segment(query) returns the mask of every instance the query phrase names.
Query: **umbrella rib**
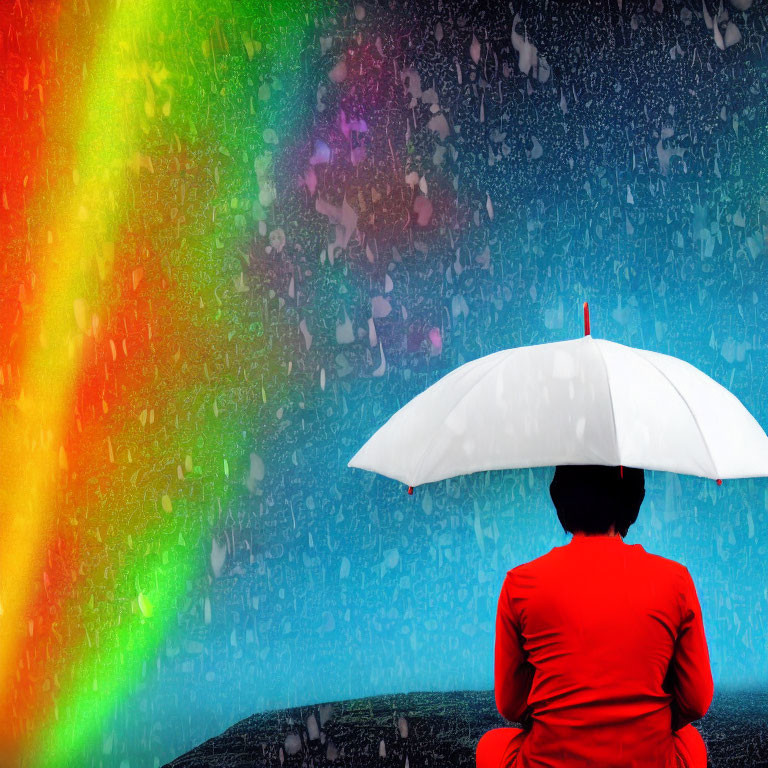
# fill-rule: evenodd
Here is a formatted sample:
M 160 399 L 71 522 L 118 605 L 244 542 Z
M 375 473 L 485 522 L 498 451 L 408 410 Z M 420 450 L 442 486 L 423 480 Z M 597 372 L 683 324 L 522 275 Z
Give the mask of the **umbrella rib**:
M 610 379 L 608 371 L 608 367 L 603 356 L 599 343 L 595 343 L 605 373 L 608 390 L 610 405 L 610 409 L 613 426 L 615 454 L 619 464 L 623 463 L 619 451 L 618 438 L 612 394 Z
M 502 354 L 505 352 L 509 352 L 509 350 L 501 350 L 496 353 L 490 353 L 500 355 L 500 359 L 490 368 L 478 378 L 470 388 L 464 392 L 461 396 L 445 415 L 443 416 L 441 426 L 444 424 L 445 420 L 468 395 L 483 381 L 490 371 L 494 370 L 509 358 L 509 354 Z M 420 457 L 414 473 L 414 480 L 417 478 L 425 459 L 428 454 L 432 443 L 428 442 L 423 451 Z M 485 356 L 490 357 L 491 355 Z
M 695 414 L 686 399 L 671 379 L 667 376 L 665 372 L 649 359 L 642 355 L 637 354 L 638 357 L 648 363 L 664 377 L 678 394 L 688 410 L 701 437 L 711 464 L 713 477 L 719 477 L 717 469 L 706 439 Z

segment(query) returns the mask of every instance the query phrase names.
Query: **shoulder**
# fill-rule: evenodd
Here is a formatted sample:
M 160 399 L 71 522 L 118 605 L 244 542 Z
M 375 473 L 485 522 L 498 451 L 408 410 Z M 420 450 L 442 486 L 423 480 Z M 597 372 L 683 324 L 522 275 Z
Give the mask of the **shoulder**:
M 695 593 L 695 587 L 690 573 L 687 567 L 678 561 L 645 551 L 643 547 L 639 544 L 632 547 L 638 551 L 637 558 L 643 564 L 639 570 L 644 574 L 644 579 L 653 584 L 655 589 L 660 589 L 681 607 L 691 603 L 691 595 Z
M 678 579 L 682 579 L 691 578 L 686 566 L 679 562 L 647 551 L 640 544 L 630 545 L 635 552 L 638 558 L 646 562 L 648 566 L 659 572 Z
M 507 571 L 505 582 L 516 583 L 528 581 L 545 572 L 552 568 L 556 568 L 560 561 L 565 546 L 558 546 L 553 548 L 548 552 L 527 562 L 522 563 Z

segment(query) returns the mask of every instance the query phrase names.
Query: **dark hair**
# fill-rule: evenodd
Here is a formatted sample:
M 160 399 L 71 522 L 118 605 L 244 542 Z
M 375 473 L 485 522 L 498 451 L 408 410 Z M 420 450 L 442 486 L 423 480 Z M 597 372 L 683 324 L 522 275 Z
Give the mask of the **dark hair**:
M 623 478 L 619 467 L 596 465 L 557 465 L 550 487 L 550 494 L 557 511 L 558 519 L 566 532 L 606 533 L 613 524 L 622 537 L 626 536 L 628 529 L 636 520 L 645 495 L 644 474 L 643 469 L 623 466 Z

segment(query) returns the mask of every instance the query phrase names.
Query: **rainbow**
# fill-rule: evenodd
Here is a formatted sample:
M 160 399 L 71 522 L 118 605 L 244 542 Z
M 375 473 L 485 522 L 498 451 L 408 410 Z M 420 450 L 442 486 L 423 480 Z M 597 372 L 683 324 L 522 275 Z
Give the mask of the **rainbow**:
M 178 609 L 192 585 L 206 585 L 215 566 L 200 555 L 215 546 L 215 531 L 239 496 L 256 491 L 243 424 L 255 423 L 260 409 L 285 386 L 286 370 L 260 343 L 260 274 L 249 253 L 255 234 L 264 233 L 274 195 L 272 154 L 278 141 L 279 82 L 261 88 L 255 80 L 278 61 L 289 79 L 299 52 L 277 45 L 286 35 L 300 35 L 308 26 L 315 5 L 274 2 L 246 10 L 227 2 L 181 4 L 158 0 L 86 1 L 34 10 L 20 3 L 3 11 L 3 26 L 16 32 L 10 77 L 23 103 L 13 126 L 15 153 L 1 179 L 5 302 L 9 332 L 0 369 L 0 448 L 4 469 L 0 490 L 4 518 L 0 549 L 0 763 L 61 766 L 99 753 L 115 709 L 160 661 L 159 648 L 178 628 Z M 232 394 L 240 386 L 256 392 L 244 414 Z M 225 136 L 211 126 L 231 125 Z M 244 111 L 253 122 L 241 126 Z

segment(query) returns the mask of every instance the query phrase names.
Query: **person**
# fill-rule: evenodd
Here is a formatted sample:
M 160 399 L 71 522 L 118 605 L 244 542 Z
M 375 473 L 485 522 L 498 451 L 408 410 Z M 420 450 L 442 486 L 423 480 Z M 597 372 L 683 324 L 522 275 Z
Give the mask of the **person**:
M 708 751 L 701 736 L 691 723 L 705 715 L 713 696 L 713 684 L 701 610 L 691 575 L 685 566 L 624 541 L 629 527 L 636 521 L 645 493 L 643 469 L 589 465 L 558 465 L 549 491 L 564 530 L 573 534 L 570 542 L 507 572 L 498 601 L 494 658 L 495 701 L 501 716 L 524 727 L 499 727 L 486 732 L 476 745 L 476 768 L 602 768 L 706 768 Z

